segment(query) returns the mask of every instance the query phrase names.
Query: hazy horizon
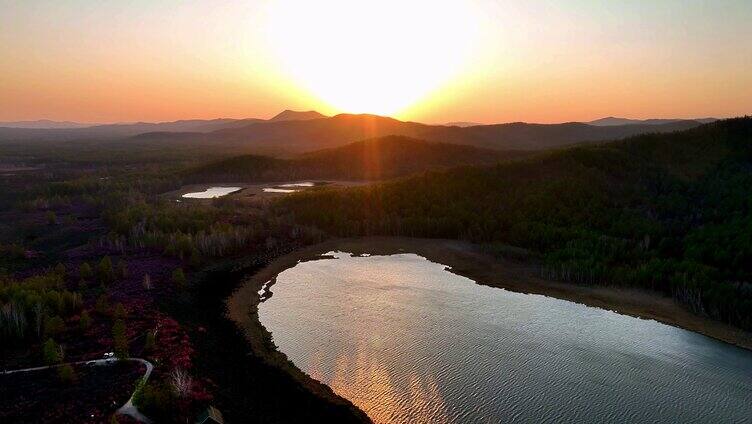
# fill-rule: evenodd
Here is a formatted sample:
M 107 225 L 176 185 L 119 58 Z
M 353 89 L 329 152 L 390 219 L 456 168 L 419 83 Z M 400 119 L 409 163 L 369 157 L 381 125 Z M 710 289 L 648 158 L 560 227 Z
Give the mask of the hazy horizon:
M 175 121 L 180 119 L 269 118 L 284 109 L 317 111 L 329 115 L 340 113 L 370 113 L 427 123 L 466 122 L 493 123 L 522 121 L 544 123 L 586 121 L 612 116 L 634 119 L 728 117 L 748 114 L 752 105 L 752 44 L 740 41 L 752 38 L 752 4 L 739 0 L 711 3 L 698 0 L 605 4 L 584 0 L 528 2 L 522 5 L 509 1 L 449 1 L 436 4 L 423 0 L 407 2 L 325 0 L 314 4 L 282 0 L 199 2 L 101 2 L 33 0 L 7 3 L 0 18 L 0 121 L 50 120 L 95 123 Z
M 636 121 L 647 120 L 685 120 L 708 119 L 726 119 L 745 116 L 747 115 L 731 116 L 717 116 L 713 115 L 705 116 L 697 116 L 687 117 L 683 116 L 675 117 L 655 116 L 637 117 L 606 115 L 595 117 L 591 119 L 548 122 L 522 121 L 480 122 L 476 121 L 463 121 L 453 120 L 438 122 L 427 122 L 410 119 L 403 119 L 395 116 L 372 114 L 366 112 L 360 113 L 338 112 L 325 117 L 333 117 L 342 114 L 367 114 L 374 115 L 406 121 L 418 122 L 423 124 L 432 125 L 462 124 L 485 125 L 490 125 L 512 123 L 520 122 L 534 124 L 538 123 L 551 124 L 559 124 L 573 122 L 587 123 L 610 118 L 632 120 Z M 189 117 L 167 120 L 155 120 L 115 121 L 85 122 L 69 120 L 60 120 L 44 117 L 34 119 L 8 120 L 0 120 L 0 125 L 8 123 L 28 123 L 45 122 L 73 124 L 83 127 L 87 126 L 110 125 L 126 125 L 143 123 L 148 124 L 155 123 L 153 124 L 181 121 L 204 120 L 208 121 L 215 120 L 236 120 L 253 119 L 270 120 L 275 117 L 278 113 L 267 116 L 213 116 L 205 117 L 201 116 Z M 294 112 L 308 112 L 308 111 L 285 109 L 285 111 L 290 110 Z

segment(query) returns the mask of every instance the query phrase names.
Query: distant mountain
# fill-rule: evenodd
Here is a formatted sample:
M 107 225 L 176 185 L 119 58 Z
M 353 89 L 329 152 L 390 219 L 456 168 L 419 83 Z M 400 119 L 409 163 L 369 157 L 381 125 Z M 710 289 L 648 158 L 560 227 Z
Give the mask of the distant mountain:
M 684 119 L 649 119 L 641 120 L 613 117 L 607 117 L 585 123 L 590 125 L 599 126 L 608 126 L 631 125 L 643 124 L 646 125 L 657 125 L 673 123 L 684 121 Z M 690 121 L 696 121 L 702 123 L 708 123 L 716 121 L 716 118 L 703 118 L 699 119 L 694 119 Z
M 327 116 L 315 111 L 299 111 L 285 110 L 275 116 L 268 121 L 272 122 L 285 121 L 302 120 L 300 121 L 316 119 L 327 118 Z
M 340 146 L 356 141 L 394 135 L 400 135 L 429 141 L 468 145 L 499 150 L 538 150 L 578 143 L 618 139 L 644 133 L 659 132 L 669 132 L 691 128 L 702 124 L 695 121 L 685 121 L 656 125 L 631 125 L 600 127 L 582 123 L 542 124 L 515 123 L 464 127 L 433 126 L 412 122 L 405 122 L 390 118 L 373 115 L 356 115 L 342 114 L 330 118 L 305 121 L 289 121 L 256 123 L 239 128 L 228 129 L 200 135 L 204 142 L 230 146 L 242 144 L 251 151 L 257 149 L 290 153 L 298 153 Z
M 11 128 L 34 129 L 59 129 L 82 128 L 92 126 L 89 124 L 67 121 L 55 121 L 44 119 L 40 120 L 24 121 L 0 122 L 0 127 Z
M 599 126 L 582 123 L 544 124 L 514 123 L 464 127 L 423 124 L 374 115 L 360 115 L 342 114 L 332 117 L 317 118 L 320 114 L 313 112 L 294 112 L 286 111 L 271 120 L 252 119 L 238 120 L 225 119 L 180 121 L 160 123 L 115 124 L 73 129 L 36 129 L 0 128 L 0 140 L 114 140 L 122 139 L 126 142 L 169 143 L 177 148 L 186 143 L 237 152 L 289 155 L 342 146 L 349 143 L 392 135 L 404 136 L 434 142 L 468 145 L 499 150 L 538 150 L 559 147 L 571 144 L 619 139 L 639 134 L 669 132 L 691 128 L 702 124 L 697 121 L 681 121 L 658 124 L 639 124 Z M 300 120 L 294 117 L 307 117 L 315 119 Z
M 522 152 L 505 152 L 478 148 L 470 146 L 441 143 L 433 143 L 401 136 L 388 136 L 358 142 L 335 148 L 322 150 L 305 154 L 293 159 L 277 159 L 254 155 L 248 155 L 231 158 L 190 170 L 187 175 L 191 181 L 271 181 L 309 179 L 355 179 L 375 180 L 407 175 L 428 170 L 446 168 L 464 165 L 486 165 L 526 155 Z
M 256 122 L 267 122 L 261 119 L 215 119 L 211 120 L 182 120 L 169 122 L 149 123 L 144 122 L 98 125 L 82 127 L 56 128 L 45 128 L 39 127 L 35 128 L 5 127 L 0 126 L 0 140 L 14 140 L 18 141 L 29 140 L 65 140 L 88 139 L 115 139 L 129 137 L 145 133 L 154 132 L 170 133 L 181 132 L 192 132 L 203 133 L 230 128 L 241 127 Z
M 450 122 L 443 125 L 447 126 L 466 127 L 479 126 L 484 124 L 472 122 L 465 122 L 459 121 L 461 122 Z
M 183 120 L 153 123 L 145 122 L 93 125 L 48 121 L 36 121 L 0 123 L 0 140 L 65 140 L 88 139 L 114 139 L 131 137 L 149 133 L 158 133 L 162 136 L 172 133 L 203 133 L 246 126 L 255 123 L 297 121 L 326 118 L 326 116 L 314 111 L 300 112 L 286 110 L 269 120 L 252 118 L 244 119 Z

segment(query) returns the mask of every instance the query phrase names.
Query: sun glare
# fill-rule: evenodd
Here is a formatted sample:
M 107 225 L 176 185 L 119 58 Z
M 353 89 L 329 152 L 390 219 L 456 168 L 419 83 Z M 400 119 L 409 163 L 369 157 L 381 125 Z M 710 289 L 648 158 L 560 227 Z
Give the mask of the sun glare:
M 305 89 L 310 91 L 332 107 L 341 111 L 355 113 L 395 114 L 420 100 L 460 73 L 478 43 L 478 14 L 467 1 L 451 0 L 440 1 L 420 0 L 405 1 L 395 0 L 358 1 L 350 0 L 324 0 L 318 1 L 272 0 L 268 15 L 267 41 L 284 72 Z

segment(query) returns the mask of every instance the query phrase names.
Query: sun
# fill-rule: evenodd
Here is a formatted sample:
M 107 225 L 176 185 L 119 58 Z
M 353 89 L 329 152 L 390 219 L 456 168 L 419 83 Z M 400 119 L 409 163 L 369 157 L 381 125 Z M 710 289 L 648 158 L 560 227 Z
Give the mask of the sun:
M 320 0 L 316 1 L 272 0 L 268 12 L 266 34 L 268 46 L 286 75 L 337 110 L 353 113 L 395 114 L 417 102 L 460 73 L 477 45 L 478 21 L 477 13 L 469 1 L 449 0 L 438 1 L 432 0 Z

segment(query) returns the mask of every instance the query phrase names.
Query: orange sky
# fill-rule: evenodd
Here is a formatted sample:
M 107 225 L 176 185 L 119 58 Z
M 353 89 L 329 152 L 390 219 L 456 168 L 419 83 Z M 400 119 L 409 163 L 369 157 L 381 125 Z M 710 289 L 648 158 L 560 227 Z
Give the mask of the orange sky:
M 719 1 L 683 0 L 604 2 L 587 0 L 514 2 L 510 0 L 382 1 L 322 0 L 316 3 L 291 0 L 205 1 L 26 1 L 4 3 L 0 17 L 0 121 L 46 119 L 92 122 L 155 121 L 195 118 L 238 117 L 269 117 L 284 109 L 315 109 L 325 113 L 372 112 L 425 122 L 469 121 L 482 122 L 552 122 L 588 120 L 609 115 L 631 117 L 726 117 L 752 113 L 752 2 L 745 0 Z

